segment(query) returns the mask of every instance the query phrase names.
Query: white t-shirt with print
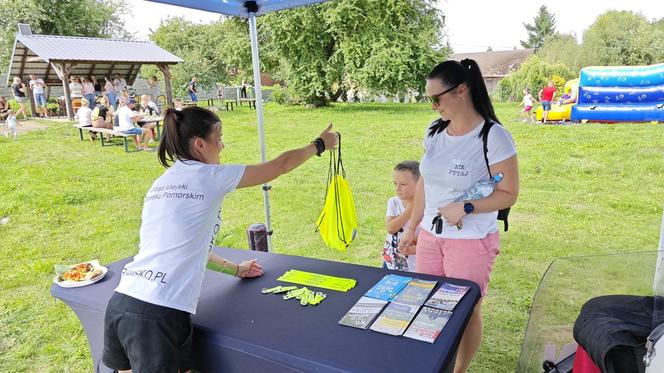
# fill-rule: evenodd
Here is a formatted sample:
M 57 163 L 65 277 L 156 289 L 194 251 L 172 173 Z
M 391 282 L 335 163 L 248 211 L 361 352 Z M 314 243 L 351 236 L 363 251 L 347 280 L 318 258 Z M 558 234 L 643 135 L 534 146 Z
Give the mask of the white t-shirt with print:
M 139 253 L 124 267 L 120 282 L 116 291 L 150 303 L 180 310 L 195 314 L 209 253 L 222 223 L 221 207 L 224 197 L 235 189 L 244 173 L 245 165 L 220 165 L 206 164 L 195 161 L 176 161 L 172 167 L 156 180 L 145 197 L 140 232 Z
M 484 157 L 483 142 L 479 135 L 483 126 L 483 122 L 469 133 L 461 136 L 449 136 L 447 129 L 430 137 L 428 128 L 424 142 L 425 153 L 420 164 L 420 171 L 424 179 L 425 207 L 421 228 L 440 238 L 454 238 L 477 239 L 484 238 L 487 234 L 497 232 L 497 211 L 486 213 L 474 213 L 463 217 L 463 228 L 459 231 L 455 225 L 451 225 L 444 221 L 442 234 L 436 234 L 432 227 L 431 222 L 437 214 L 437 209 L 450 204 L 459 198 L 479 180 L 489 180 L 489 175 Z M 488 136 L 488 150 L 487 155 L 490 166 L 514 156 L 516 152 L 514 142 L 509 132 L 502 126 L 496 123 L 492 126 Z
M 113 129 L 120 131 L 126 131 L 135 127 L 134 126 L 132 119 L 135 115 L 132 109 L 125 105 L 120 108 L 117 112 L 118 120 L 118 126 Z
M 406 264 L 397 262 L 404 255 L 397 253 L 400 258 L 395 258 L 394 251 L 398 249 L 396 247 L 400 241 L 403 234 L 409 227 L 409 223 L 407 221 L 400 232 L 393 234 L 387 233 L 383 251 L 383 259 L 386 266 L 390 269 L 395 269 L 406 270 L 411 272 L 415 272 L 415 255 L 406 256 Z M 386 217 L 397 217 L 401 215 L 405 212 L 405 207 L 401 199 L 395 196 L 390 198 L 387 203 Z M 385 258 L 387 254 L 389 258 Z

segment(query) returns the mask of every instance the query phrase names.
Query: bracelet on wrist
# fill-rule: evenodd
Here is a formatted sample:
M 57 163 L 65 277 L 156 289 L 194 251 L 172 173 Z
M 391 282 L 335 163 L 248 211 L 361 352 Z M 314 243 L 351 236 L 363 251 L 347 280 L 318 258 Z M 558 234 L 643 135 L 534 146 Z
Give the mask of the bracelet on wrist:
M 240 265 L 236 264 L 236 267 L 234 276 L 237 277 L 237 276 L 239 272 L 239 266 Z
M 316 155 L 320 157 L 325 150 L 325 144 L 323 140 L 319 137 L 315 139 L 311 142 L 315 145 L 317 153 Z

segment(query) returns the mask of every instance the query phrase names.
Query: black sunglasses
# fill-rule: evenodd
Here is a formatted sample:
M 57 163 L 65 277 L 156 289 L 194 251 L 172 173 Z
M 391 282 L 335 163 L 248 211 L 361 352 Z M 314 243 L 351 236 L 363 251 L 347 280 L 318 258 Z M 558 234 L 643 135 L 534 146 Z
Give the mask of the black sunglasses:
M 439 101 L 439 98 L 445 94 L 453 90 L 458 87 L 461 83 L 459 83 L 449 88 L 438 94 L 432 96 L 428 96 L 429 99 L 432 104 L 437 105 L 438 105 Z

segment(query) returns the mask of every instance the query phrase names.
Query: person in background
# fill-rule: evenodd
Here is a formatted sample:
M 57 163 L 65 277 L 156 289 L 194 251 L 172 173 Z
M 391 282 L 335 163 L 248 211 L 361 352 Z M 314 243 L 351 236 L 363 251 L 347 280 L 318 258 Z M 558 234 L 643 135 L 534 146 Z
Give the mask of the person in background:
M 174 109 L 179 111 L 183 109 L 183 103 L 181 99 L 179 98 L 177 98 L 173 100 L 174 105 Z
M 242 82 L 240 92 L 240 98 L 243 99 L 247 99 L 248 97 L 248 91 L 247 93 L 248 85 L 246 79 L 243 79 Z
M 415 243 L 403 250 L 399 250 L 398 245 L 402 236 L 404 231 L 408 229 L 408 222 L 411 216 L 416 187 L 420 176 L 418 161 L 403 161 L 394 167 L 392 175 L 396 196 L 391 197 L 388 201 L 385 223 L 387 234 L 383 249 L 383 254 L 384 268 L 398 270 L 415 272 L 416 268 Z
M 543 108 L 542 123 L 546 123 L 548 118 L 548 113 L 551 109 L 551 104 L 555 98 L 556 90 L 553 80 L 549 80 L 546 87 L 540 90 L 538 96 Z
M 122 373 L 131 370 L 135 372 L 187 372 L 193 368 L 191 335 L 193 328 L 191 317 L 196 312 L 207 265 L 236 278 L 250 278 L 264 275 L 264 270 L 256 259 L 236 263 L 215 254 L 211 249 L 221 224 L 225 197 L 237 189 L 261 185 L 293 170 L 311 158 L 335 147 L 338 141 L 330 125 L 312 143 L 283 153 L 272 160 L 254 165 L 220 164 L 220 152 L 224 149 L 221 121 L 215 114 L 204 108 L 193 106 L 179 111 L 169 108 L 164 115 L 164 137 L 159 146 L 158 157 L 161 164 L 168 168 L 154 183 L 143 200 L 139 251 L 121 272 L 119 283 L 106 308 L 104 328 L 103 364 Z M 193 199 L 161 197 L 168 188 L 177 184 L 186 184 L 189 192 L 203 197 Z M 166 281 L 144 275 L 147 269 L 151 273 L 167 274 Z M 200 232 L 192 236 L 192 231 Z M 224 305 L 219 305 L 221 313 Z
M 96 100 L 95 93 L 95 89 L 94 85 L 91 81 L 84 77 L 81 78 L 81 79 L 84 98 L 85 98 L 88 105 L 91 109 L 93 108 Z
M 30 74 L 30 78 L 29 85 L 32 92 L 35 104 L 35 108 L 38 113 L 41 117 L 48 118 L 48 114 L 47 103 L 45 93 L 46 84 L 45 84 L 43 79 L 39 78 L 34 74 Z
M 0 96 L 0 120 L 4 120 L 8 116 L 8 112 L 10 109 L 9 103 L 4 96 Z
M 197 91 L 197 78 L 193 75 L 187 87 L 187 90 L 192 102 L 196 103 L 198 102 Z
M 11 109 L 7 111 L 7 117 L 5 121 L 5 125 L 7 126 L 7 131 L 5 135 L 8 139 L 11 135 L 14 141 L 17 139 L 17 127 L 19 123 L 18 122 L 16 117 L 13 112 Z
M 222 83 L 218 88 L 216 93 L 219 100 L 223 102 L 225 96 L 224 93 L 224 86 Z
M 522 122 L 530 121 L 531 123 L 535 122 L 534 113 L 532 112 L 532 108 L 535 100 L 530 92 L 529 88 L 525 87 L 523 91 L 524 96 L 522 100 L 523 109 L 521 113 L 524 118 Z
M 439 117 L 427 127 L 424 143 L 425 152 L 420 163 L 421 176 L 416 187 L 413 209 L 408 228 L 400 240 L 399 249 L 410 247 L 415 240 L 415 231 L 419 224 L 420 232 L 417 236 L 416 253 L 416 268 L 419 273 L 470 280 L 480 286 L 482 298 L 487 295 L 490 276 L 500 247 L 500 241 L 497 223 L 498 210 L 512 206 L 518 198 L 519 182 L 516 149 L 512 137 L 497 119 L 478 64 L 472 58 L 459 61 L 449 60 L 436 65 L 429 74 L 426 84 L 426 93 Z M 460 342 L 454 367 L 456 373 L 465 373 L 481 345 L 483 335 L 482 300 L 475 307 Z M 488 197 L 469 201 L 457 201 L 477 182 L 502 172 L 503 178 Z M 483 134 L 487 134 L 487 153 L 484 152 Z
M 27 119 L 26 107 L 27 97 L 26 95 L 27 91 L 27 87 L 22 81 L 20 77 L 13 77 L 13 83 L 11 86 L 12 91 L 15 97 L 15 99 L 19 106 L 19 110 L 15 114 L 16 117 L 21 114 L 23 114 L 24 119 Z
M 149 94 L 150 95 L 152 99 L 157 100 L 161 93 L 160 94 L 160 89 L 159 82 L 156 76 L 150 76 L 147 81 Z
M 95 76 L 91 76 L 90 79 L 93 84 L 95 94 L 95 98 L 98 98 L 102 96 L 102 87 L 101 82 L 97 80 Z
M 109 77 L 105 76 L 104 78 L 105 80 L 104 91 L 107 98 L 110 106 L 114 108 L 112 109 L 117 109 L 117 96 L 115 91 L 115 87 Z
M 118 95 L 125 93 L 127 90 L 127 84 L 125 79 L 119 74 L 115 74 L 115 79 L 113 80 L 114 90 L 117 96 Z
M 113 129 L 112 118 L 113 120 L 113 115 L 112 106 L 109 105 L 107 97 L 103 96 L 98 99 L 91 114 L 92 126 L 96 128 L 102 128 Z M 106 139 L 110 141 L 112 136 L 110 135 L 106 135 Z
M 79 126 L 84 127 L 93 127 L 92 120 L 92 109 L 90 109 L 87 99 L 81 99 L 81 104 L 80 108 L 76 111 L 76 116 L 79 122 Z M 96 133 L 90 132 L 91 139 L 96 141 Z
M 141 115 L 137 114 L 133 111 L 136 103 L 135 99 L 131 98 L 126 100 L 126 105 L 121 105 L 116 114 L 118 123 L 118 125 L 115 130 L 131 135 L 135 135 L 135 143 L 138 150 L 150 151 L 152 149 L 148 147 L 148 143 L 151 137 L 151 129 L 155 127 L 153 123 L 147 123 L 141 128 L 133 126 L 141 119 Z M 143 135 L 143 147 L 141 147 L 141 141 L 140 136 Z
M 141 94 L 140 113 L 145 117 L 154 117 L 159 115 L 159 110 L 156 104 L 151 99 L 150 95 L 143 94 L 142 96 Z M 151 124 L 153 128 L 151 130 L 151 140 L 149 141 L 154 141 L 156 136 L 155 129 L 158 124 L 155 120 L 155 122 L 138 122 L 139 126 L 144 127 L 148 124 Z

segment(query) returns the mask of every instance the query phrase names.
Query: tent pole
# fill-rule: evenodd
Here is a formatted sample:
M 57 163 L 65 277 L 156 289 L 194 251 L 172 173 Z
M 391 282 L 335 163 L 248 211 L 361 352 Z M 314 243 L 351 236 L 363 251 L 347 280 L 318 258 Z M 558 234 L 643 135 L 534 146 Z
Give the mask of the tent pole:
M 254 89 L 255 93 L 255 106 L 257 114 L 260 149 L 261 155 L 261 162 L 267 162 L 263 117 L 262 86 L 260 72 L 260 63 L 257 37 L 256 16 L 255 12 L 249 12 L 249 29 L 250 33 L 254 80 L 255 85 Z M 271 187 L 268 183 L 262 185 L 265 210 L 265 218 L 267 231 L 268 247 L 268 251 L 272 251 L 272 231 L 270 217 L 269 191 Z

